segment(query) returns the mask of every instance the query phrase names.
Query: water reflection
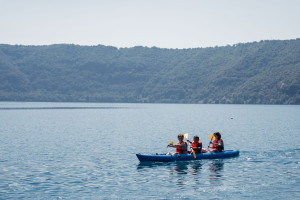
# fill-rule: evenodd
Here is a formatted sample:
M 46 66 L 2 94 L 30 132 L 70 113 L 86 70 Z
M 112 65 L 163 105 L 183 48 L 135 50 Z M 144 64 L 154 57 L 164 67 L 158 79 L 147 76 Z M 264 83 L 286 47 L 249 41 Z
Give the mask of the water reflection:
M 222 172 L 224 168 L 224 161 L 222 160 L 212 160 L 209 164 L 209 169 L 211 173 L 209 176 L 210 178 L 209 177 L 210 181 L 210 184 L 214 184 L 218 183 L 220 179 L 222 176 Z
M 150 168 L 161 166 L 166 166 L 172 164 L 172 163 L 156 162 L 140 162 L 137 166 L 137 170 L 140 170 Z
M 191 166 L 191 171 L 192 175 L 197 175 L 202 169 L 203 163 L 199 162 L 193 162 L 189 165 Z
M 171 174 L 187 174 L 196 175 L 201 171 L 203 164 L 201 161 L 190 161 L 188 162 L 170 162 L 166 163 L 160 162 L 140 162 L 137 166 L 137 170 L 139 170 L 156 167 L 165 166 L 168 168 Z
M 208 161 L 206 160 L 183 162 L 157 163 L 153 162 L 142 162 L 137 165 L 137 169 L 141 172 L 145 172 L 145 169 L 153 168 L 157 167 L 166 172 L 170 175 L 176 178 L 176 185 L 184 185 L 188 182 L 190 182 L 194 185 L 202 184 L 206 182 L 211 185 L 219 185 L 222 179 L 224 167 L 224 162 L 221 158 L 220 160 L 210 160 Z M 193 179 L 187 179 L 188 176 L 193 177 Z M 203 170 L 204 174 L 200 175 Z M 172 179 L 173 184 L 174 179 Z
M 188 172 L 188 167 L 189 163 L 187 162 L 175 162 L 174 165 L 174 170 L 171 170 L 177 173 L 178 174 L 187 174 Z

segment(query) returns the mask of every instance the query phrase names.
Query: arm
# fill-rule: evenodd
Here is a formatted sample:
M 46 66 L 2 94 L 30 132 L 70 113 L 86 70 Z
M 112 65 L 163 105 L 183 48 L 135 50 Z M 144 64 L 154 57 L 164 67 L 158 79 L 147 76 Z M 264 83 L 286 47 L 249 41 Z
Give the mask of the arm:
M 212 143 L 214 142 L 210 143 L 219 147 L 220 146 L 219 143 Z
M 180 147 L 184 148 L 184 147 L 188 145 L 184 145 L 188 143 L 186 143 L 178 144 L 178 143 L 174 145 L 172 143 L 167 146 L 171 147 L 175 147 L 173 148 Z
M 219 148 L 220 147 L 223 147 L 224 149 L 224 145 L 223 140 L 220 140 L 218 143 Z
M 216 145 L 218 147 L 222 147 L 223 146 L 223 142 L 220 140 L 219 139 L 218 143 L 211 142 L 211 144 Z

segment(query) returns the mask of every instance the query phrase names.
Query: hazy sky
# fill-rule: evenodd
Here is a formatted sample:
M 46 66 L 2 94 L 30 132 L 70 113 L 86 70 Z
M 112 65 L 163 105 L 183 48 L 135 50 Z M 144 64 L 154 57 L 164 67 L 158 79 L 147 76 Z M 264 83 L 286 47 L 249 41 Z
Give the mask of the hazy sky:
M 16 44 L 35 45 L 68 43 L 84 45 L 96 45 L 100 44 L 121 47 L 143 46 L 169 48 L 186 48 L 216 46 L 239 43 L 276 39 L 291 39 L 300 38 L 300 0 L 0 0 L 0 44 Z

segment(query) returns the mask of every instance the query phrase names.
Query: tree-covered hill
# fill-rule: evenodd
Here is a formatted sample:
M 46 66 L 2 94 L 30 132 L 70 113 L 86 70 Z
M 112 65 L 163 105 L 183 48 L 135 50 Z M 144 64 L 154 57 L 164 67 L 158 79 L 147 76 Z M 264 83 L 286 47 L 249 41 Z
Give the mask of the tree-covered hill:
M 265 41 L 221 47 L 186 49 L 167 49 L 142 47 L 124 48 L 119 49 L 109 46 L 85 46 L 61 44 L 44 46 L 0 45 L 0 101 L 77 101 L 100 102 L 150 102 L 173 103 L 225 103 L 270 104 L 300 104 L 300 39 L 282 41 Z

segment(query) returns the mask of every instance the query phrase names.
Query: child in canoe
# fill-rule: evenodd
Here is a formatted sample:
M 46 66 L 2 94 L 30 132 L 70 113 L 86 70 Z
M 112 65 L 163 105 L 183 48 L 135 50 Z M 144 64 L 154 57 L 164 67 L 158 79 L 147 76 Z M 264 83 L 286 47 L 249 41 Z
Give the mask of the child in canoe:
M 199 142 L 199 136 L 195 135 L 197 136 L 194 136 L 193 141 L 192 143 L 191 141 L 187 139 L 187 143 L 188 141 L 191 145 L 191 148 L 190 153 L 193 153 L 193 151 L 197 154 L 202 152 L 202 142 Z
M 222 139 L 221 138 L 221 134 L 219 132 L 215 132 L 214 134 L 215 140 L 212 142 L 209 143 L 212 144 L 212 152 L 222 152 L 224 149 L 224 143 Z
M 196 154 L 201 153 L 206 153 L 210 152 L 209 150 L 205 149 L 202 148 L 202 142 L 199 141 L 199 137 L 196 135 L 195 137 L 194 135 L 193 142 L 192 142 L 189 140 L 186 141 L 189 142 L 191 145 L 191 149 L 190 153 L 194 153 L 191 151 L 194 150 Z

